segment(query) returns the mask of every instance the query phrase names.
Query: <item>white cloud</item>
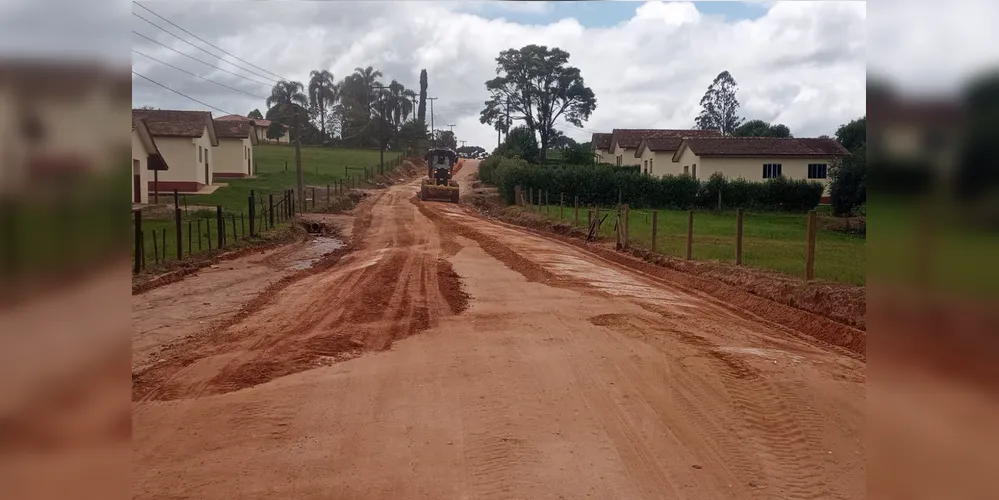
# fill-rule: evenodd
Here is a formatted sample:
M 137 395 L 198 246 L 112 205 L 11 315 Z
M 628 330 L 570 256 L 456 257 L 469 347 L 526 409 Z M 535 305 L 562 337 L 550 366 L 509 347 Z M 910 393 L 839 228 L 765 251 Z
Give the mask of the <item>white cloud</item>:
M 759 19 L 734 21 L 700 14 L 693 3 L 666 3 L 655 1 L 638 6 L 632 19 L 609 28 L 587 28 L 568 18 L 546 25 L 522 25 L 499 19 L 489 20 L 476 13 L 479 6 L 455 2 L 245 2 L 240 10 L 216 4 L 207 12 L 193 13 L 179 4 L 149 3 L 150 8 L 235 54 L 280 75 L 305 82 L 311 69 L 328 68 L 340 79 L 356 67 L 371 65 L 411 88 L 417 88 L 420 69 L 427 68 L 430 84 L 429 94 L 440 98 L 435 104 L 437 126 L 452 123 L 459 138 L 488 148 L 495 145 L 496 133 L 490 126 L 478 124 L 478 114 L 487 95 L 483 82 L 495 76 L 495 58 L 501 50 L 533 43 L 559 47 L 571 53 L 570 64 L 577 66 L 597 96 L 598 107 L 581 131 L 568 125 L 560 127 L 577 140 L 589 140 L 590 132 L 625 127 L 691 127 L 705 89 L 719 72 L 729 70 L 737 80 L 744 117 L 781 121 L 799 137 L 832 133 L 838 125 L 865 113 L 866 6 L 860 2 L 778 2 Z M 224 109 L 243 114 L 264 104 L 251 98 L 198 81 L 170 69 L 143 63 L 140 68 L 150 77 Z M 143 47 L 149 54 L 254 93 L 268 93 L 268 89 L 203 67 L 163 49 Z M 133 94 L 136 104 L 197 108 L 181 98 L 137 83 Z M 134 29 L 153 36 L 157 31 L 139 20 Z

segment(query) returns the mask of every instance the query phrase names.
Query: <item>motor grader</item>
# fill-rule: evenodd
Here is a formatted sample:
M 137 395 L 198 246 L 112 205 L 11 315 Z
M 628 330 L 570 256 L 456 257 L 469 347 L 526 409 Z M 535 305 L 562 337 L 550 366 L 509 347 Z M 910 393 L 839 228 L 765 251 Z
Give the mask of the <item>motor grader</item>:
M 420 199 L 426 201 L 436 200 L 457 203 L 459 199 L 459 185 L 452 177 L 459 157 L 456 152 L 449 148 L 432 148 L 427 152 L 428 176 L 421 181 Z

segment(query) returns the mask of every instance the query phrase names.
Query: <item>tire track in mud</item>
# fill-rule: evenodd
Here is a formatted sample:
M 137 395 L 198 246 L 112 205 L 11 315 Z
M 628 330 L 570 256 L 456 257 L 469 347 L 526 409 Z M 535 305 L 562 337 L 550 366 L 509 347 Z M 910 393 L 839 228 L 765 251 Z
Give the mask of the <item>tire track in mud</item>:
M 394 341 L 433 327 L 441 316 L 461 313 L 469 301 L 461 286 L 461 281 L 448 262 L 437 257 L 440 251 L 434 226 L 420 228 L 403 196 L 397 190 L 384 192 L 366 204 L 356 217 L 350 243 L 330 257 L 275 283 L 228 320 L 174 346 L 162 357 L 165 361 L 133 375 L 133 400 L 169 400 L 232 392 L 294 373 L 349 359 L 368 351 L 389 349 Z M 351 258 L 341 266 L 333 267 L 349 254 Z M 373 206 L 378 209 L 378 219 L 374 219 Z
M 652 386 L 633 363 L 614 363 L 616 367 L 635 388 L 634 392 L 657 415 L 664 426 L 682 434 L 684 442 L 697 442 L 699 450 L 710 450 L 712 461 L 706 461 L 702 458 L 700 465 L 721 477 L 715 484 L 736 482 L 743 486 L 758 483 L 761 477 L 765 477 L 764 470 L 742 451 L 742 443 L 732 437 L 731 427 L 718 422 L 717 418 L 708 415 L 703 409 L 718 407 L 717 401 L 710 405 L 704 396 L 698 397 L 691 388 L 707 386 L 705 384 L 685 383 L 674 374 L 665 386 Z M 588 320 L 595 325 L 605 327 L 604 338 L 612 344 L 622 344 L 621 338 L 611 334 L 611 330 L 622 335 L 647 341 L 658 334 L 678 339 L 699 352 L 710 347 L 710 343 L 695 334 L 678 329 L 665 329 L 662 322 L 639 316 L 620 314 L 597 315 Z M 671 418 L 663 410 L 680 406 L 684 412 L 670 412 Z M 767 498 L 752 490 L 746 498 Z M 679 421 L 675 418 L 678 414 L 687 417 Z M 668 394 L 663 392 L 668 387 Z M 675 357 L 675 353 L 667 355 Z

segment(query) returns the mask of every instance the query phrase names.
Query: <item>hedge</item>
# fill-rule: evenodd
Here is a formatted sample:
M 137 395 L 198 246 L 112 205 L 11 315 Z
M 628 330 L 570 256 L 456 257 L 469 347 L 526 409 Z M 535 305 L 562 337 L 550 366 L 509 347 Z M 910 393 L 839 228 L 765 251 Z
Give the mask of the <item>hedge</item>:
M 717 173 L 705 182 L 686 175 L 669 175 L 659 178 L 645 175 L 632 169 L 616 168 L 604 166 L 575 166 L 571 165 L 541 166 L 531 165 L 522 159 L 491 156 L 480 164 L 479 176 L 482 181 L 498 186 L 501 195 L 507 203 L 514 203 L 514 186 L 519 185 L 526 189 L 541 190 L 553 194 L 566 194 L 568 204 L 573 196 L 579 196 L 580 204 L 615 205 L 618 201 L 619 192 L 622 201 L 635 208 L 649 208 L 688 209 L 697 208 L 718 209 L 720 192 L 722 208 L 742 208 L 754 210 L 805 212 L 814 208 L 819 202 L 824 189 L 820 183 L 801 180 L 791 180 L 781 177 L 761 182 L 753 182 L 742 179 L 730 180 Z

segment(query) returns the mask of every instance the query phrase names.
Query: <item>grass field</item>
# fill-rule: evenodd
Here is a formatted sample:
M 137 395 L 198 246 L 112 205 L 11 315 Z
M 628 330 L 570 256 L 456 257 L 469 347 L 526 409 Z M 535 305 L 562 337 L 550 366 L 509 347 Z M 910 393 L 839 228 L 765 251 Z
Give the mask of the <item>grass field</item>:
M 772 270 L 801 277 L 805 276 L 807 218 L 802 214 L 745 213 L 743 228 L 743 265 Z M 859 285 L 866 283 L 866 240 L 862 237 L 819 228 L 816 234 L 815 275 L 817 279 Z M 695 260 L 735 262 L 736 212 L 695 211 L 692 253 Z M 657 251 L 667 255 L 683 258 L 686 254 L 688 214 L 684 211 L 660 210 L 658 216 Z M 652 210 L 631 210 L 630 215 L 630 238 L 632 246 L 651 248 L 652 232 Z M 602 236 L 614 238 L 616 212 L 602 208 L 600 217 L 607 215 L 599 231 Z M 559 220 L 559 206 L 546 206 L 541 209 L 550 219 Z M 585 228 L 587 213 L 582 207 L 579 214 L 580 225 Z M 573 219 L 573 211 L 570 206 L 563 211 L 566 222 Z
M 201 218 L 201 251 L 207 251 L 211 234 L 211 248 L 217 248 L 216 206 L 223 206 L 228 244 L 233 242 L 232 227 L 232 215 L 236 216 L 237 235 L 242 239 L 241 228 L 249 232 L 248 201 L 251 191 L 266 205 L 269 194 L 274 194 L 276 204 L 285 190 L 296 188 L 295 150 L 291 145 L 259 145 L 254 148 L 257 172 L 253 178 L 220 180 L 227 185 L 208 195 L 184 195 L 180 207 L 186 208 L 182 229 L 183 253 L 188 255 L 188 220 L 191 220 L 192 252 L 199 253 L 197 222 Z M 303 146 L 301 150 L 304 182 L 306 186 L 316 186 L 317 205 L 326 201 L 326 186 L 345 180 L 348 175 L 364 177 L 361 170 L 346 170 L 345 167 L 367 167 L 372 174 L 378 173 L 379 151 Z M 152 232 L 157 232 L 157 242 L 162 250 L 164 231 L 166 239 L 166 260 L 176 260 L 176 240 L 175 223 L 171 215 L 161 212 L 154 216 L 144 216 L 143 227 L 147 267 L 155 263 Z M 390 169 L 389 162 L 398 160 L 401 155 L 395 152 L 385 152 L 386 170 Z M 172 203 L 172 195 L 160 195 L 160 203 Z M 307 201 L 311 196 L 311 190 L 306 188 Z M 257 206 L 258 215 L 263 207 Z M 134 235 L 132 245 L 134 256 Z
M 225 211 L 246 212 L 250 191 L 254 190 L 258 196 L 264 196 L 268 193 L 280 194 L 286 189 L 296 188 L 295 151 L 293 146 L 268 144 L 255 146 L 256 175 L 252 178 L 223 180 L 228 185 L 209 195 L 187 195 L 187 201 L 189 205 L 208 206 L 222 205 Z M 379 162 L 379 151 L 310 146 L 303 146 L 301 150 L 304 182 L 306 186 L 323 187 L 321 196 L 317 189 L 317 197 L 325 199 L 325 186 L 345 179 L 347 174 L 364 177 L 361 170 L 346 171 L 345 167 L 367 167 L 372 174 L 377 173 Z M 394 152 L 385 152 L 386 170 L 390 161 L 398 159 L 401 155 Z

